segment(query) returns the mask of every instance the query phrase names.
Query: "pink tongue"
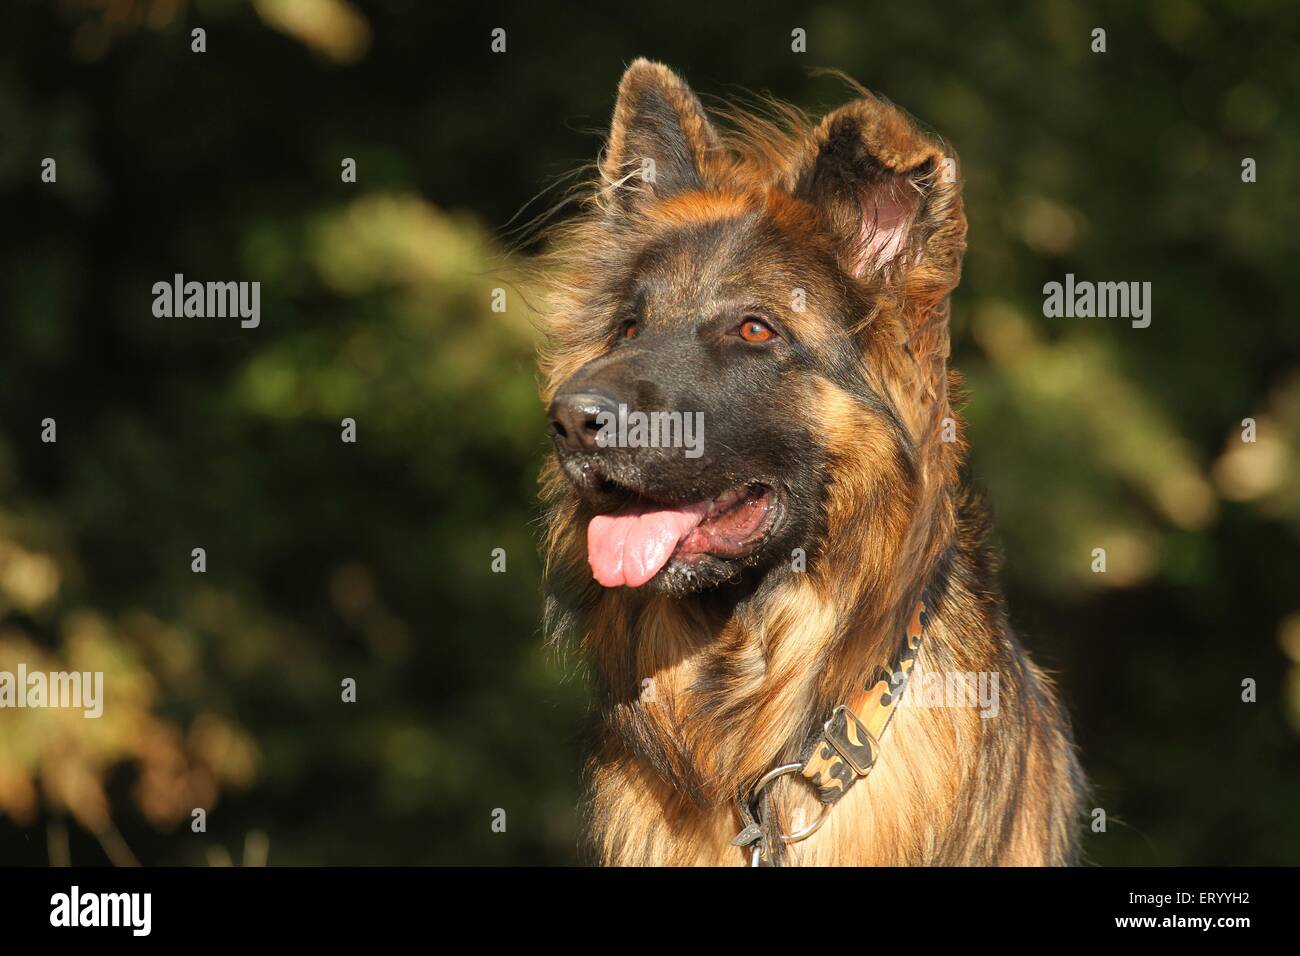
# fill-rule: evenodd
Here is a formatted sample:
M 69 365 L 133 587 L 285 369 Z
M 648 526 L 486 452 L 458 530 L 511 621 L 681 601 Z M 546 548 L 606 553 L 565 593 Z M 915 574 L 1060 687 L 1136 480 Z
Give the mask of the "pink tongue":
M 676 508 L 653 510 L 630 508 L 618 513 L 594 517 L 588 526 L 588 555 L 595 579 L 605 587 L 638 587 L 653 578 L 669 559 L 680 541 L 701 523 L 711 504 L 707 502 Z

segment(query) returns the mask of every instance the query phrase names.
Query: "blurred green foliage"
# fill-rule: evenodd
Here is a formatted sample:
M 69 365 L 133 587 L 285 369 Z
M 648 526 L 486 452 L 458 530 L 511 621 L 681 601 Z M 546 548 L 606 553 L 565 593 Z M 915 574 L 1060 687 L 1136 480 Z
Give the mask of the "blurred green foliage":
M 0 667 L 104 669 L 108 701 L 99 722 L 56 711 L 0 711 L 0 863 L 93 862 L 204 863 L 268 857 L 272 863 L 550 863 L 574 861 L 586 686 L 574 667 L 541 647 L 534 477 L 546 448 L 532 365 L 535 330 L 522 295 L 507 283 L 501 228 L 539 188 L 594 156 L 623 64 L 641 54 L 675 65 L 708 97 L 764 89 L 813 109 L 837 104 L 844 90 L 809 68 L 837 67 L 912 110 L 954 143 L 966 178 L 971 247 L 954 310 L 955 362 L 968 379 L 973 474 L 994 510 L 1013 619 L 1037 657 L 1058 673 L 1108 831 L 1086 837 L 1094 863 L 1300 863 L 1300 481 L 1300 326 L 1294 269 L 1300 144 L 1297 8 L 1287 1 L 1027 4 L 1014 14 L 977 3 L 815 4 L 799 9 L 660 3 L 585 14 L 528 4 L 464 11 L 418 2 L 86 0 L 64 4 L 19 3 L 0 40 Z M 179 272 L 198 280 L 260 280 L 262 324 L 153 318 L 151 286 Z M 1042 318 L 1042 285 L 1064 277 L 1153 282 L 1154 322 Z M 190 810 L 208 807 L 207 833 L 190 832 Z M 357 158 L 358 183 L 340 182 L 341 158 Z M 507 53 L 489 53 L 489 31 L 507 29 Z M 807 29 L 808 54 L 789 52 L 793 28 Z M 1107 53 L 1088 51 L 1093 27 L 1107 29 Z M 1242 157 L 1258 160 L 1258 183 L 1241 182 Z M 57 158 L 58 183 L 40 183 L 44 157 Z M 207 29 L 207 53 L 190 52 L 192 28 Z M 358 443 L 341 443 L 341 419 L 356 419 Z M 206 548 L 208 572 L 190 572 L 192 548 Z M 340 702 L 341 681 L 357 680 L 358 703 Z M 490 311 L 491 289 L 506 286 L 506 312 Z M 1240 702 L 1246 677 L 1258 681 L 1259 703 Z M 508 573 L 491 573 L 492 549 L 505 548 Z M 58 443 L 40 442 L 45 417 L 57 420 Z M 1096 547 L 1107 549 L 1107 574 L 1089 570 Z M 1240 441 L 1245 417 L 1257 420 L 1258 441 Z M 494 809 L 507 810 L 507 832 L 491 832 Z M 524 218 L 553 203 L 555 190 L 534 200 Z

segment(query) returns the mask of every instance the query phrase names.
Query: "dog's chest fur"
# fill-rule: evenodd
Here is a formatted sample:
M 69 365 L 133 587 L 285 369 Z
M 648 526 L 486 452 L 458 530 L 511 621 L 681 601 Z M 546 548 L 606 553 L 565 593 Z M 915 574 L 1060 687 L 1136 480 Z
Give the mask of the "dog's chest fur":
M 823 706 L 815 668 L 798 650 L 831 644 L 824 632 L 836 626 L 834 606 L 813 598 L 810 586 L 795 586 L 767 611 L 767 627 L 747 627 L 735 619 L 710 632 L 706 621 L 668 602 L 649 604 L 637 618 L 630 659 L 639 674 L 636 695 L 611 696 L 604 747 L 592 761 L 589 777 L 592 839 L 601 863 L 627 865 L 743 865 L 749 853 L 729 844 L 741 825 L 734 800 L 738 789 L 778 763 L 798 758 L 813 710 Z M 1070 742 L 1061 731 L 1051 687 L 1011 636 L 993 628 L 986 607 L 954 583 L 928 629 L 918 666 L 929 673 L 996 673 L 999 677 L 999 713 L 988 720 L 972 707 L 902 706 L 885 735 L 876 767 L 832 808 L 827 823 L 809 839 L 785 848 L 780 862 L 820 865 L 1050 865 L 1071 862 L 1079 773 Z M 787 833 L 799 828 L 822 812 L 810 788 L 791 777 L 775 788 L 770 806 Z

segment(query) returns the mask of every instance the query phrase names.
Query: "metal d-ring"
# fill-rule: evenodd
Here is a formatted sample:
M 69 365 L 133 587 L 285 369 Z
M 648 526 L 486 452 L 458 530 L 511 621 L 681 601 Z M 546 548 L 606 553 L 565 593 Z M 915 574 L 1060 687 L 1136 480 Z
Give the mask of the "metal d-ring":
M 776 780 L 785 775 L 801 771 L 804 766 L 800 763 L 793 763 L 775 767 L 759 779 L 751 790 L 749 798 L 750 808 L 757 820 L 758 814 L 755 803 L 762 790 Z M 826 804 L 821 804 L 821 811 L 817 819 L 811 824 L 791 834 L 779 834 L 782 844 L 792 844 L 802 841 L 817 832 L 826 821 L 830 807 Z

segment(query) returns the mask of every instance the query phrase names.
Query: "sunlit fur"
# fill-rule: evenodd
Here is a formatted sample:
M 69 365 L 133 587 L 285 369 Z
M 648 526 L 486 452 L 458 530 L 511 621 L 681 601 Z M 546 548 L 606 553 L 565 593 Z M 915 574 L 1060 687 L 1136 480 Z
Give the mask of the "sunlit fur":
M 1062 864 L 1072 861 L 1082 781 L 1065 717 L 1049 682 L 1009 632 L 978 502 L 961 484 L 964 440 L 941 441 L 944 419 L 952 419 L 947 296 L 958 280 L 966 230 L 959 181 L 942 182 L 934 161 L 954 154 L 898 109 L 866 93 L 816 124 L 791 107 L 769 104 L 763 117 L 736 110 L 710 118 L 681 79 L 663 66 L 638 60 L 624 76 L 609 140 L 582 214 L 552 231 L 550 250 L 538 261 L 547 336 L 540 360 L 543 398 L 609 346 L 601 331 L 618 302 L 594 294 L 595 278 L 625 265 L 634 237 L 658 235 L 675 224 L 721 220 L 743 210 L 762 210 L 796 245 L 834 251 L 862 313 L 830 316 L 811 303 L 800 332 L 808 337 L 851 335 L 861 355 L 861 373 L 891 408 L 902 433 L 826 377 L 811 374 L 806 381 L 808 428 L 818 434 L 832 474 L 819 503 L 824 533 L 809 543 L 806 573 L 775 569 L 735 600 L 660 595 L 597 586 L 587 564 L 585 530 L 591 515 L 552 461 L 543 470 L 549 632 L 558 640 L 575 642 L 599 689 L 599 739 L 589 766 L 588 830 L 594 858 L 608 864 L 740 865 L 748 856 L 728 843 L 739 828 L 735 796 L 774 764 L 797 760 L 825 718 L 887 660 L 922 587 L 931 613 L 919 665 L 930 671 L 997 672 L 1001 714 L 985 721 L 972 709 L 901 708 L 889 728 L 875 771 L 842 799 L 818 834 L 777 854 L 780 862 L 822 864 Z M 845 115 L 883 169 L 925 171 L 890 187 L 917 193 L 906 248 L 885 266 L 858 263 L 872 239 L 869 227 L 846 239 L 845 211 L 796 198 L 798 183 Z M 627 137 L 636 132 L 626 103 L 647 88 L 672 105 L 707 188 L 631 205 L 621 199 L 635 184 Z M 772 789 L 770 829 L 819 812 L 809 787 L 789 777 Z

